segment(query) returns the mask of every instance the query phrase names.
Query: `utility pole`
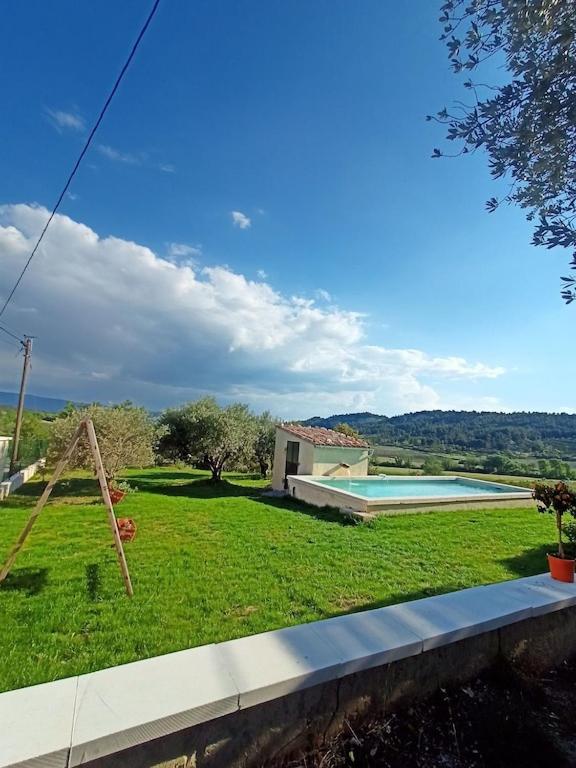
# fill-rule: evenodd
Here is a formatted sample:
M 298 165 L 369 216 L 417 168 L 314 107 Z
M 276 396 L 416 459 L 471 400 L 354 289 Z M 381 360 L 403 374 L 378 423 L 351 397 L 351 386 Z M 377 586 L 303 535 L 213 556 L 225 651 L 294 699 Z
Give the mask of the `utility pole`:
M 10 466 L 10 472 L 12 473 L 16 471 L 20 438 L 22 419 L 24 407 L 25 393 L 30 363 L 32 347 L 32 338 L 25 335 L 23 344 L 24 352 L 24 358 L 22 374 L 19 395 L 14 433 Z

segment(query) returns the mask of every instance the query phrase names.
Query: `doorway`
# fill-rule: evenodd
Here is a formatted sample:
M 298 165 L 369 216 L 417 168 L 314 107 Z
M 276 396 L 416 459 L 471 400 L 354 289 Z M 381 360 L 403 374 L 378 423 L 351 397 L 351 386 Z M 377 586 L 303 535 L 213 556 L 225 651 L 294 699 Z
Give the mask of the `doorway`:
M 295 441 L 287 441 L 286 454 L 285 476 L 298 474 L 299 458 L 299 449 L 300 443 Z

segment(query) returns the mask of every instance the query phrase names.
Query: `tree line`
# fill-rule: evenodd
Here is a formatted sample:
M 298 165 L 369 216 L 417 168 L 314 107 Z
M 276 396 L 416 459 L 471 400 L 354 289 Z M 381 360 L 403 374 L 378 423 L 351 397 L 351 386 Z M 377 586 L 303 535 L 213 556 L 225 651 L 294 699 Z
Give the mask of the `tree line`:
M 505 452 L 530 454 L 534 456 L 576 455 L 576 415 L 563 413 L 520 412 L 506 413 L 475 411 L 423 411 L 391 417 L 382 416 L 369 413 L 341 414 L 325 418 L 316 417 L 304 423 L 331 428 L 340 422 L 345 422 L 375 443 L 385 444 L 390 443 L 411 447 L 442 451 L 459 450 L 489 453 Z
M 269 411 L 257 416 L 244 404 L 236 403 L 221 407 L 214 398 L 207 397 L 163 412 L 159 417 L 155 418 L 145 409 L 128 402 L 108 407 L 97 403 L 86 407 L 67 406 L 51 425 L 48 461 L 53 464 L 64 453 L 80 421 L 87 418 L 92 419 L 98 439 L 108 482 L 112 484 L 120 471 L 124 468 L 150 466 L 156 463 L 182 462 L 194 467 L 210 470 L 212 482 L 221 481 L 223 470 L 259 471 L 262 477 L 266 477 L 272 465 L 275 439 L 275 421 Z M 87 442 L 83 437 L 70 463 L 73 468 L 90 467 L 91 463 Z

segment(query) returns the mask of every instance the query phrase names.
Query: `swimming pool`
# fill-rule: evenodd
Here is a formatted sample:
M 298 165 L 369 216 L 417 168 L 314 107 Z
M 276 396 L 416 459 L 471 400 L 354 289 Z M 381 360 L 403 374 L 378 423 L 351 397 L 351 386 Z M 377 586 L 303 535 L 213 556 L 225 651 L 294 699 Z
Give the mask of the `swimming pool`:
M 392 476 L 339 477 L 305 476 L 288 476 L 288 487 L 291 495 L 316 506 L 330 506 L 363 514 L 386 513 L 396 514 L 400 512 L 417 511 L 438 507 L 453 508 L 499 506 L 503 503 L 526 503 L 531 497 L 531 491 L 525 488 L 499 483 L 455 476 L 410 476 L 404 477 Z

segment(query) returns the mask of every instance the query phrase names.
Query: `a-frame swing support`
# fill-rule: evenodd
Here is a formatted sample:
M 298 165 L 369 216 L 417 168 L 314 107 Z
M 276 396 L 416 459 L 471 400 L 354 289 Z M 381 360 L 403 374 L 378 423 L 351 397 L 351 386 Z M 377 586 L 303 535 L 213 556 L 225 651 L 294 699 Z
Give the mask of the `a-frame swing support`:
M 8 556 L 0 572 L 0 583 L 6 578 L 52 491 L 73 454 L 84 431 L 85 432 L 93 459 L 103 501 L 106 508 L 115 548 L 126 592 L 130 598 L 133 594 L 133 590 L 123 547 L 119 533 L 116 518 L 111 500 L 97 439 L 92 419 L 86 419 L 81 421 L 72 438 L 70 443 L 58 463 L 51 478 L 35 506 L 26 524 Z

